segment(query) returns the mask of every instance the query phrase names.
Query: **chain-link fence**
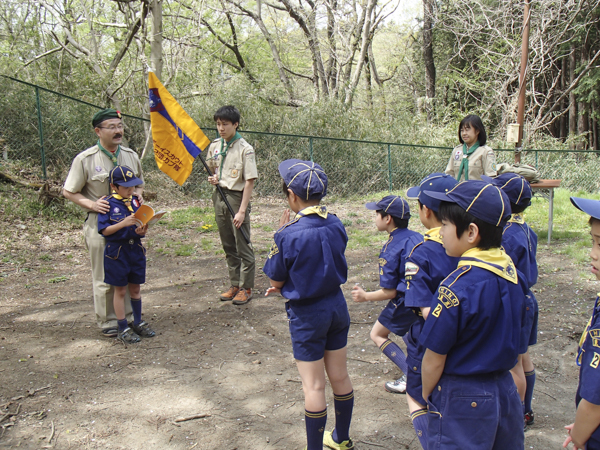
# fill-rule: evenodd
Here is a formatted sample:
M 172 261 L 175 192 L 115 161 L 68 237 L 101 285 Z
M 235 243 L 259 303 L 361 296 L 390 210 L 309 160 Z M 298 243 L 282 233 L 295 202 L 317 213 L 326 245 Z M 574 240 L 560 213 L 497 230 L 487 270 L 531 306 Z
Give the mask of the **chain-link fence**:
M 374 192 L 401 190 L 416 184 L 428 173 L 445 170 L 451 152 L 450 148 L 328 138 L 256 132 L 241 130 L 242 134 L 256 149 L 259 177 L 256 188 L 257 195 L 271 195 L 280 193 L 281 183 L 277 168 L 280 161 L 290 158 L 313 160 L 322 165 L 329 177 L 329 193 L 338 196 L 363 195 Z M 76 154 L 96 143 L 96 137 L 91 126 L 91 118 L 100 107 L 30 84 L 4 76 L 0 80 L 0 88 L 4 95 L 0 97 L 0 150 L 4 161 L 14 162 L 31 175 L 62 182 L 65 178 Z M 589 151 L 572 152 L 547 150 L 530 150 L 522 154 L 522 162 L 536 166 L 544 179 L 562 179 L 562 186 L 573 191 L 583 190 L 593 192 L 600 190 L 597 152 Z M 197 162 L 190 177 L 181 189 L 158 170 L 151 151 L 142 161 L 148 190 L 161 186 L 206 197 L 211 190 L 202 165 Z M 125 144 L 141 155 L 146 142 L 147 119 L 125 115 Z M 496 150 L 498 162 L 514 162 L 514 150 Z M 208 137 L 216 136 L 215 128 L 203 128 Z

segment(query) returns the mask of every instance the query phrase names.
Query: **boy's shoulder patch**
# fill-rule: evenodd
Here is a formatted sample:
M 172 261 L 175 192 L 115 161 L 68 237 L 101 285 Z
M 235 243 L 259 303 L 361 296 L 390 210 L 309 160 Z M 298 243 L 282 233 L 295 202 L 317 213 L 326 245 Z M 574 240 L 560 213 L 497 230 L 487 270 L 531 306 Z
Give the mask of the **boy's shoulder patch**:
M 379 265 L 382 267 L 386 265 L 387 264 L 387 260 L 383 258 L 379 258 Z
M 588 332 L 593 346 L 599 348 L 600 348 L 600 329 L 592 329 Z
M 413 276 L 417 274 L 419 270 L 419 266 L 412 262 L 408 261 L 405 265 L 405 276 Z
M 440 285 L 438 289 L 438 300 L 448 309 L 452 307 L 458 306 L 460 303 L 458 298 L 454 292 L 447 287 Z
M 277 245 L 275 244 L 277 243 L 273 243 L 270 250 L 268 257 L 268 259 L 270 259 L 274 256 L 279 253 L 279 250 Z

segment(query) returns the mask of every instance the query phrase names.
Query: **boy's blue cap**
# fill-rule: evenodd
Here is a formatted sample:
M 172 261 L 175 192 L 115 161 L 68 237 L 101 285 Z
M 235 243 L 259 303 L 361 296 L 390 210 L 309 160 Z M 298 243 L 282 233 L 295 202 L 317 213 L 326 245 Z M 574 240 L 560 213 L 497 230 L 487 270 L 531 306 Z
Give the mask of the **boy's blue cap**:
M 457 204 L 459 206 L 467 212 L 479 219 L 496 226 L 504 226 L 509 218 L 511 214 L 510 202 L 506 194 L 498 187 L 479 180 L 469 180 L 457 184 L 453 189 L 446 193 L 442 193 L 424 190 L 427 195 L 440 200 Z
M 595 219 L 600 220 L 600 200 L 587 199 L 585 198 L 570 197 L 572 204 L 578 209 L 586 213 Z
M 408 199 L 418 199 L 421 203 L 437 213 L 441 201 L 439 199 L 435 199 L 424 193 L 425 190 L 433 191 L 442 193 L 446 193 L 456 186 L 457 180 L 450 175 L 443 173 L 433 173 L 428 175 L 420 182 L 419 186 L 412 187 L 407 190 L 406 194 Z
M 385 197 L 378 202 L 370 202 L 364 205 L 366 208 L 372 210 L 382 210 L 388 214 L 394 217 L 401 219 L 406 219 L 410 218 L 410 209 L 407 201 L 401 197 L 392 195 Z
M 281 162 L 278 168 L 280 174 L 288 188 L 305 201 L 312 200 L 318 200 L 324 197 L 327 192 L 328 179 L 326 174 L 320 165 L 310 161 L 306 161 L 295 159 L 290 159 Z
M 531 204 L 532 191 L 529 182 L 519 174 L 507 172 L 492 178 L 484 175 L 480 176 L 482 180 L 493 185 L 501 188 L 505 192 L 511 203 L 517 205 L 530 206 Z
M 119 186 L 128 187 L 142 185 L 143 183 L 140 179 L 136 177 L 132 169 L 126 166 L 115 166 L 111 171 L 109 176 L 110 178 L 110 183 Z

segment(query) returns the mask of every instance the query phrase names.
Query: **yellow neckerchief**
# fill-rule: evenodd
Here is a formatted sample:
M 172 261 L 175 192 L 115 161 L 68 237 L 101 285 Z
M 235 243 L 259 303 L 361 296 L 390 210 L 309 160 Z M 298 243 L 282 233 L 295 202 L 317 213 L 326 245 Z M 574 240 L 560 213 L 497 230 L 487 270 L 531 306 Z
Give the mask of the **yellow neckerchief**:
M 597 314 L 596 311 L 596 307 L 598 302 L 598 298 L 600 298 L 600 293 L 598 293 L 596 301 L 594 305 L 594 309 L 592 315 L 589 320 L 584 331 L 581 336 L 579 341 L 578 348 L 578 354 L 576 360 L 577 366 L 581 366 L 582 359 L 584 351 L 583 346 L 585 342 L 590 328 L 594 318 Z
M 303 209 L 297 213 L 294 220 L 297 220 L 302 217 L 305 216 L 312 214 L 316 214 L 321 217 L 325 219 L 327 218 L 328 214 L 326 206 L 316 205 L 315 206 L 311 206 Z
M 522 214 L 512 214 L 508 221 L 509 222 L 511 222 L 519 224 L 524 224 L 525 222 L 524 218 Z
M 460 258 L 457 267 L 466 266 L 476 266 L 487 270 L 515 284 L 518 284 L 518 276 L 512 259 L 501 248 L 493 248 L 489 250 L 482 250 L 478 248 L 471 248 L 464 253 Z
M 443 244 L 442 241 L 441 237 L 439 233 L 441 227 L 436 227 L 429 230 L 425 233 L 424 237 L 424 241 L 431 240 L 440 244 Z
M 134 211 L 131 205 L 132 197 L 125 198 L 118 194 L 113 191 L 112 197 L 118 200 L 121 200 L 127 207 L 130 212 L 134 212 Z

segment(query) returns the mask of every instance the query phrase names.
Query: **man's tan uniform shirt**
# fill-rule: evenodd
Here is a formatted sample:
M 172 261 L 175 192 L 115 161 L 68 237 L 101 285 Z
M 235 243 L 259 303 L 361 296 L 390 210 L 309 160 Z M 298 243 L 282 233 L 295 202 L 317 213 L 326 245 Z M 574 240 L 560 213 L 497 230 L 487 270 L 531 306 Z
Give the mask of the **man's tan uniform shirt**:
M 89 200 L 95 201 L 104 196 L 110 195 L 110 183 L 108 179 L 110 171 L 115 167 L 109 157 L 102 152 L 96 144 L 94 146 L 78 154 L 73 161 L 72 165 L 64 185 L 64 189 L 72 193 L 80 193 Z M 140 160 L 136 152 L 128 148 L 122 146 L 116 161 L 121 165 L 127 166 L 132 169 L 137 177 L 143 181 L 142 169 Z
M 222 170 L 221 165 L 224 156 L 217 155 L 221 152 L 221 137 L 211 143 L 207 151 L 207 163 L 212 172 L 219 174 L 219 185 L 224 188 L 234 191 L 243 191 L 247 180 L 257 179 L 258 175 L 255 156 L 255 152 L 252 146 L 242 138 L 238 139 L 232 143 L 228 150 L 224 160 Z M 226 143 L 224 143 L 223 150 L 225 149 Z
M 471 180 L 481 180 L 481 176 L 484 175 L 491 177 L 495 177 L 497 175 L 496 170 L 496 157 L 493 149 L 486 145 L 477 148 L 468 158 L 469 162 L 468 179 Z M 445 171 L 445 173 L 457 178 L 463 157 L 463 145 L 461 144 L 453 149 L 449 162 Z M 464 174 L 460 179 L 464 182 Z

